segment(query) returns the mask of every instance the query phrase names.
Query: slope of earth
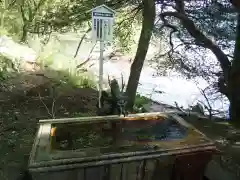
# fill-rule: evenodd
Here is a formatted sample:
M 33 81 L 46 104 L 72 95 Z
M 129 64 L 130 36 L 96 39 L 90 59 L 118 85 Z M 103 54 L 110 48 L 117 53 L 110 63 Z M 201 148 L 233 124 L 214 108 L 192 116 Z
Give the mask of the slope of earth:
M 38 127 L 37 123 L 39 119 L 46 119 L 55 117 L 56 118 L 84 116 L 91 116 L 96 112 L 97 92 L 94 90 L 89 88 L 79 89 L 74 89 L 70 88 L 64 91 L 56 100 L 53 107 L 53 99 L 48 96 L 44 96 L 43 90 L 45 89 L 41 86 L 36 86 L 34 92 L 40 87 L 37 92 L 38 93 L 43 94 L 41 97 L 35 96 L 32 92 L 31 96 L 24 95 L 23 89 L 21 89 L 19 83 L 18 86 L 17 91 L 7 92 L 0 92 L 0 100 L 1 104 L 0 109 L 0 180 L 16 180 L 19 175 L 21 167 L 25 164 L 31 150 L 36 131 Z M 51 86 L 51 83 L 42 83 L 45 85 Z

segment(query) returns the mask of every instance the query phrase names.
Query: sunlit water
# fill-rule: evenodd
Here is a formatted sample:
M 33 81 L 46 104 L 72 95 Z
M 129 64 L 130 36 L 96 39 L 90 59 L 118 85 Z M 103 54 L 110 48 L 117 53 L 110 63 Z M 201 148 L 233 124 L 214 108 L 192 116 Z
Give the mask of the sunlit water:
M 143 127 L 138 127 L 138 124 L 141 124 L 145 122 L 143 121 L 139 121 L 138 123 L 136 119 L 135 121 L 130 121 L 127 123 L 132 123 L 134 124 L 130 127 L 123 128 L 123 139 L 128 140 L 137 141 L 141 142 L 142 140 L 143 142 L 160 141 L 172 140 L 183 139 L 187 134 L 187 129 L 181 126 L 177 123 L 173 121 L 169 120 L 165 120 L 153 122 L 155 124 L 147 124 Z

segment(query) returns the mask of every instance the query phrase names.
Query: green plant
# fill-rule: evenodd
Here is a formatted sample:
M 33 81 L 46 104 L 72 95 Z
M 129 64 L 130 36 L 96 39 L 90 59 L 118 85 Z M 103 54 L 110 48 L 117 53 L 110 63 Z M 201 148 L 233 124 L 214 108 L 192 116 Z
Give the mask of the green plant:
M 144 96 L 142 96 L 138 94 L 136 96 L 134 105 L 139 108 L 143 106 L 145 104 L 147 104 L 152 101 L 148 98 Z
M 67 86 L 81 88 L 96 88 L 96 82 L 89 72 L 87 73 L 76 73 L 78 72 L 71 73 L 66 70 L 62 70 L 60 71 L 52 71 L 52 78 L 57 81 L 61 83 L 63 86 L 63 84 Z M 50 72 L 51 74 L 51 69 Z
M 47 66 L 48 67 L 53 64 L 53 55 L 52 54 L 47 57 L 45 57 L 45 58 L 40 60 L 41 67 L 43 67 Z
M 132 46 L 136 44 L 135 39 L 136 33 L 138 32 L 139 24 L 136 19 L 136 18 L 138 15 L 138 11 L 136 11 L 132 12 L 133 8 L 131 7 L 132 8 L 127 7 L 129 8 L 124 8 L 120 9 L 117 13 L 115 26 L 114 31 L 114 37 L 115 41 L 114 42 L 114 46 L 119 49 L 119 47 L 122 52 L 126 52 L 130 53 L 131 52 L 133 47 Z
M 0 79 L 1 83 L 4 81 L 8 78 L 7 73 L 3 71 L 0 71 Z
M 80 81 L 79 86 L 82 88 L 96 88 L 96 82 L 90 78 L 88 77 L 80 77 Z
M 16 68 L 17 65 L 14 62 L 14 61 L 9 58 L 2 56 L 0 56 L 0 78 L 1 82 L 8 79 L 9 78 L 12 71 L 16 71 L 17 72 L 19 70 L 17 66 Z
M 67 72 L 65 72 L 65 82 L 70 85 L 74 87 L 83 88 L 96 88 L 96 82 L 95 80 L 91 78 L 90 74 L 82 73 L 71 73 L 71 74 Z
M 51 38 L 48 43 L 44 45 L 41 43 L 41 39 L 34 37 L 32 37 L 29 41 L 29 46 L 37 52 L 38 52 L 38 55 L 36 61 L 40 64 L 42 69 L 43 69 L 46 67 L 48 67 L 54 64 L 54 58 L 60 50 L 60 45 L 59 41 L 55 38 Z M 59 59 L 58 60 L 59 62 Z
M 134 106 L 133 108 L 134 112 L 139 113 L 143 113 L 147 112 L 146 106 L 147 106 L 148 103 L 148 106 L 151 101 L 150 99 L 144 96 L 142 96 L 138 94 L 137 94 L 135 99 Z

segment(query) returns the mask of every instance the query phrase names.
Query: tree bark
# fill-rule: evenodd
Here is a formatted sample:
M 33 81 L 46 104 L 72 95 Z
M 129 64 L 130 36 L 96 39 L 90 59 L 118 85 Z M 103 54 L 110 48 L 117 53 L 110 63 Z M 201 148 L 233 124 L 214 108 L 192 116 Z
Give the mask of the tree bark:
M 228 84 L 228 88 L 230 105 L 230 119 L 233 121 L 239 121 L 240 119 L 240 10 L 238 10 L 238 16 L 236 32 L 236 36 L 234 54 L 234 58 L 232 62 L 232 67 L 230 73 Z
M 230 0 L 230 1 L 233 5 L 234 6 L 237 8 L 239 8 L 240 6 L 240 1 L 238 0 Z
M 138 85 L 145 58 L 147 53 L 150 41 L 152 34 L 152 30 L 153 30 L 156 12 L 155 4 L 154 0 L 143 0 L 143 8 L 142 15 L 143 17 L 142 28 L 139 40 L 137 51 L 133 62 L 131 66 L 131 69 L 127 87 L 126 91 L 128 98 L 128 100 L 126 108 L 131 111 L 133 108 L 135 98 Z
M 27 24 L 24 24 L 22 30 L 21 42 L 26 42 L 28 33 L 28 28 Z

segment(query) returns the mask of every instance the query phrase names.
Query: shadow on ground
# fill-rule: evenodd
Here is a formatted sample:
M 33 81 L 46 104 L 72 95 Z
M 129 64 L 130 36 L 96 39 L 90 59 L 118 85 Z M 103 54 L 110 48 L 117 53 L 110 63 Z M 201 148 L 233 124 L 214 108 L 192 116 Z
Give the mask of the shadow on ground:
M 59 82 L 63 79 L 53 80 L 54 78 L 47 76 L 43 73 L 27 73 L 14 75 L 5 85 L 5 89 L 0 92 L 0 100 L 1 104 L 0 109 L 0 180 L 16 180 L 20 172 L 20 168 L 25 164 L 31 149 L 38 125 L 37 124 L 39 119 L 60 118 L 67 117 L 88 116 L 95 115 L 97 98 L 97 91 L 87 86 L 81 88 L 77 86 L 69 85 L 67 81 L 59 86 Z M 58 88 L 53 88 L 57 84 L 58 84 Z M 53 89 L 58 92 L 53 93 Z

